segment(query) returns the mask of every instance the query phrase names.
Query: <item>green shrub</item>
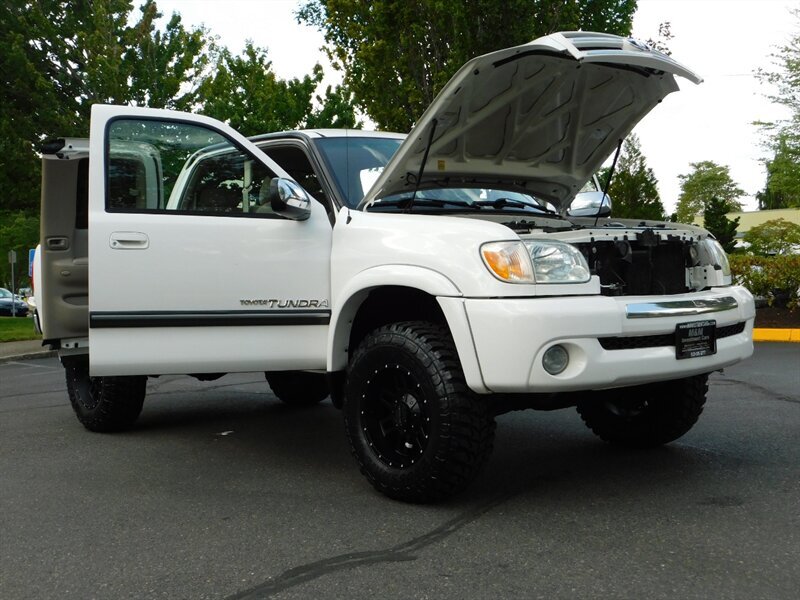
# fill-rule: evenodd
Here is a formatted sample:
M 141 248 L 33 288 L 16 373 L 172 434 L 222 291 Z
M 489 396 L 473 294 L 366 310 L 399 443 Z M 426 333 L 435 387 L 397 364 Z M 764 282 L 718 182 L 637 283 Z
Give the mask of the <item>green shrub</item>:
M 748 244 L 748 252 L 758 255 L 767 256 L 778 254 L 783 255 L 790 255 L 800 243 L 800 225 L 781 218 L 777 218 L 763 223 L 748 230 L 743 236 L 743 241 Z
M 798 293 L 800 286 L 800 255 L 778 255 L 769 257 L 737 254 L 729 256 L 734 282 L 743 285 L 755 296 L 765 298 L 770 306 L 787 306 L 793 310 L 800 305 L 800 298 Z

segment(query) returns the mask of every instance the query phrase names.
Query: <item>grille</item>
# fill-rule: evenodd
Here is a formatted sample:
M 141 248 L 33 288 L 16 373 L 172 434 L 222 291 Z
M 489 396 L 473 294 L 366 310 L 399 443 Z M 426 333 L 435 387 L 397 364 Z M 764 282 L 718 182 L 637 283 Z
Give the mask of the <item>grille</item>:
M 600 345 L 606 350 L 617 350 L 634 349 L 654 347 L 671 346 L 675 346 L 675 333 L 643 336 L 613 337 L 598 338 Z M 717 327 L 715 332 L 717 340 L 739 334 L 745 329 L 745 322 L 735 324 L 723 327 Z

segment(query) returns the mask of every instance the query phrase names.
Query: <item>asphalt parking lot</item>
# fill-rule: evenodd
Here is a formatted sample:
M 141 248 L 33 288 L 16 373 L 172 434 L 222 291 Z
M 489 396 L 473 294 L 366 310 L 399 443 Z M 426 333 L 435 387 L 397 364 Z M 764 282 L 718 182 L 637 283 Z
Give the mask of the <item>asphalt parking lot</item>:
M 80 427 L 68 404 L 62 370 L 55 358 L 0 364 L 0 598 L 690 598 L 795 599 L 800 588 L 800 344 L 757 344 L 754 359 L 712 376 L 709 400 L 697 426 L 679 441 L 660 449 L 635 452 L 615 450 L 596 439 L 571 409 L 552 413 L 520 412 L 499 416 L 495 451 L 487 469 L 469 490 L 448 504 L 412 507 L 376 494 L 357 471 L 347 449 L 340 413 L 327 402 L 307 410 L 290 410 L 273 397 L 260 374 L 235 375 L 205 384 L 186 377 L 151 378 L 143 415 L 134 431 L 112 435 L 92 434 Z

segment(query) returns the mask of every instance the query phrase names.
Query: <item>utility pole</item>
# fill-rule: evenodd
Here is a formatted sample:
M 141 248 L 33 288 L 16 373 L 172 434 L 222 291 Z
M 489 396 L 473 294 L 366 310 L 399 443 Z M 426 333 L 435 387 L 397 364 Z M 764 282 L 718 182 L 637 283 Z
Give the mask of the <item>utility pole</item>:
M 15 283 L 15 279 L 14 266 L 17 259 L 17 253 L 13 249 L 8 252 L 8 259 L 11 266 L 11 291 L 12 295 L 11 304 L 11 316 L 14 317 L 16 316 L 16 304 Z

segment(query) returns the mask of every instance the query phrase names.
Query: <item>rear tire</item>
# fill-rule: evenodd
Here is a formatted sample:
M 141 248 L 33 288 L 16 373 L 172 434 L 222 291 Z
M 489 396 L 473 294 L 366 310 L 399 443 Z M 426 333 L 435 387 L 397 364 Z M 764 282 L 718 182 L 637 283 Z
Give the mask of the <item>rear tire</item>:
M 328 397 L 329 389 L 326 374 L 313 373 L 298 371 L 276 371 L 265 373 L 267 381 L 274 395 L 288 405 L 297 407 L 310 406 L 318 403 Z
M 147 376 L 115 377 L 89 377 L 88 364 L 84 361 L 65 365 L 66 380 L 69 399 L 78 419 L 86 429 L 96 432 L 116 432 L 128 429 L 134 424 L 141 412 L 146 392 Z
M 487 403 L 472 392 L 466 385 L 451 336 L 445 327 L 423 322 L 403 322 L 382 327 L 367 335 L 353 355 L 347 380 L 344 408 L 345 427 L 352 452 L 363 474 L 376 489 L 389 497 L 409 502 L 431 502 L 444 499 L 462 490 L 477 476 L 492 451 L 495 423 Z
M 597 392 L 589 399 L 578 404 L 577 409 L 586 425 L 598 436 L 606 442 L 623 446 L 641 448 L 658 446 L 678 439 L 693 427 L 702 411 L 706 399 L 708 374 L 648 385 Z

